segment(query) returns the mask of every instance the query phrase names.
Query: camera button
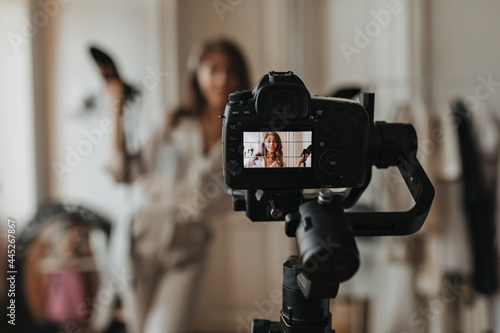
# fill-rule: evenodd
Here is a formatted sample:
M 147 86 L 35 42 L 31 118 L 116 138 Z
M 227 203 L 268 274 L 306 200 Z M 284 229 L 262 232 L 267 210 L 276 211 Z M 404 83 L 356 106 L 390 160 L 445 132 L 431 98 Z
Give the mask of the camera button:
M 237 141 L 237 137 L 233 135 L 232 134 L 229 138 L 230 141 L 235 142 Z
M 335 169 L 340 166 L 341 160 L 337 157 L 332 157 L 327 160 L 327 164 L 330 168 Z
M 233 110 L 232 112 L 231 110 L 231 114 L 234 116 L 238 116 L 240 113 L 241 112 L 237 110 Z
M 242 169 L 238 161 L 234 160 L 229 160 L 228 163 L 227 167 L 227 171 L 231 176 L 235 176 L 239 175 L 242 171 Z
M 250 116 L 251 115 L 251 111 L 249 110 L 244 110 L 243 113 L 245 116 Z
M 236 130 L 237 129 L 237 125 L 235 124 L 229 124 L 229 126 L 228 126 L 230 130 Z
M 338 175 L 338 174 L 342 169 L 343 155 L 339 151 L 333 150 L 327 150 L 320 156 L 319 163 L 319 167 L 322 172 L 330 176 Z
M 236 151 L 236 147 L 229 147 L 229 152 L 233 154 L 236 154 L 237 150 Z

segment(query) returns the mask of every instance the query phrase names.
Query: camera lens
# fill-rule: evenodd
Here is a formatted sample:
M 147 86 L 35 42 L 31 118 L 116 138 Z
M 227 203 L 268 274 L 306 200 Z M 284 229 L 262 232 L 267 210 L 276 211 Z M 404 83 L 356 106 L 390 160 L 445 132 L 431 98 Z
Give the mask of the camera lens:
M 289 111 L 291 108 L 291 102 L 289 98 L 276 98 L 274 102 L 274 108 L 278 111 Z

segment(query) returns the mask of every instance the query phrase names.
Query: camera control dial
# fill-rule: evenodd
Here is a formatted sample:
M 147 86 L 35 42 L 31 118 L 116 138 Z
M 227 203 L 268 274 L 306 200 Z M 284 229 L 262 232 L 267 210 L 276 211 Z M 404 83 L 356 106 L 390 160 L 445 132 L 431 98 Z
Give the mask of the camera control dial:
M 341 170 L 342 161 L 344 160 L 342 153 L 339 150 L 329 149 L 322 154 L 319 159 L 319 167 L 322 173 L 327 175 L 332 176 L 338 175 Z

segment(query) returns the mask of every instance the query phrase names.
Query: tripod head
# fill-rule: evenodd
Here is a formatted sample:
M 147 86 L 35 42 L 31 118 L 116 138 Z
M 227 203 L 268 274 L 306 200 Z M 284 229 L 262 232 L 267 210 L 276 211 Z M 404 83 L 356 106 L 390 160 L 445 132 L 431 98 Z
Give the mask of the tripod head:
M 353 230 L 347 219 L 341 204 L 342 195 L 332 193 L 327 190 L 323 190 L 319 193 L 318 200 L 307 201 L 299 207 L 299 212 L 287 214 L 285 228 L 287 235 L 296 238 L 299 255 L 298 259 L 302 270 L 297 276 L 297 284 L 306 298 L 336 298 L 340 283 L 352 277 L 358 269 L 360 264 L 358 250 L 354 238 Z

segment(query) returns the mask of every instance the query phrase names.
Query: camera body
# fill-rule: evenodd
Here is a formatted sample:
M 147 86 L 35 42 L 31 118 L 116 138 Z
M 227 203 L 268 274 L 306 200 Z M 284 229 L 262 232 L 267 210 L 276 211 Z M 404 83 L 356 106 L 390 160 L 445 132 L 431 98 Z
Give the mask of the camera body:
M 239 91 L 230 95 L 223 119 L 223 156 L 224 176 L 226 184 L 233 189 L 271 189 L 275 190 L 317 188 L 359 187 L 364 184 L 368 167 L 368 140 L 370 133 L 370 120 L 367 112 L 363 106 L 351 100 L 328 97 L 311 96 L 300 78 L 290 72 L 271 72 L 260 79 L 253 91 Z

